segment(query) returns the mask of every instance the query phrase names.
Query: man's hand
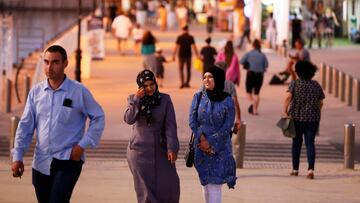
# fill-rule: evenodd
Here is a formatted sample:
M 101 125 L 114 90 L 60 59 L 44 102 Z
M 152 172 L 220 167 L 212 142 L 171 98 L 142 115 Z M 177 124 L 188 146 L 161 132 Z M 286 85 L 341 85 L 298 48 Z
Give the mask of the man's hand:
M 17 177 L 21 178 L 22 174 L 23 176 L 24 169 L 24 165 L 22 161 L 16 161 L 12 163 L 11 168 L 13 173 L 13 177 Z
M 71 160 L 76 161 L 80 161 L 81 158 L 84 152 L 84 149 L 78 145 L 75 145 L 72 150 L 70 157 Z
M 173 165 L 177 159 L 177 153 L 169 151 L 168 154 L 168 159 Z

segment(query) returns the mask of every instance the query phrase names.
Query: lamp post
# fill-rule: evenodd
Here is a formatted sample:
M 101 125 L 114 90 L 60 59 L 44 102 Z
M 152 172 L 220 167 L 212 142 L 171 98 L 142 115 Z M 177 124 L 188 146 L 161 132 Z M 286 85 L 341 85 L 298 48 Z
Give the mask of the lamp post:
M 81 37 L 81 21 L 82 17 L 81 14 L 82 0 L 79 0 L 78 11 L 78 39 L 77 43 L 76 58 L 75 76 L 75 79 L 79 82 L 81 82 L 81 49 L 80 45 Z

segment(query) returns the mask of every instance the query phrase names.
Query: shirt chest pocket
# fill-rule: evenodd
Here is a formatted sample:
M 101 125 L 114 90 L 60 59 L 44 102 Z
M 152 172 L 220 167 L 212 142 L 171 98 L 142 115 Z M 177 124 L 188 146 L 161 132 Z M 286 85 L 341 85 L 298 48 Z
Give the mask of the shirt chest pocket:
M 76 109 L 69 107 L 61 106 L 59 109 L 58 123 L 59 122 L 65 124 L 69 124 L 73 121 L 77 119 L 79 115 L 78 116 L 78 111 Z

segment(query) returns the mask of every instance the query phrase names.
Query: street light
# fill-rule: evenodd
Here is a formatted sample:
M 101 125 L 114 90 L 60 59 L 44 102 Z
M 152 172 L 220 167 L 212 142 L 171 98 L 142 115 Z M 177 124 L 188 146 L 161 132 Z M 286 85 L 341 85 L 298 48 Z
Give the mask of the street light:
M 81 37 L 81 23 L 82 15 L 81 17 L 82 0 L 79 0 L 78 11 L 78 39 L 77 43 L 76 58 L 75 76 L 75 79 L 79 82 L 81 82 L 81 49 L 80 45 Z

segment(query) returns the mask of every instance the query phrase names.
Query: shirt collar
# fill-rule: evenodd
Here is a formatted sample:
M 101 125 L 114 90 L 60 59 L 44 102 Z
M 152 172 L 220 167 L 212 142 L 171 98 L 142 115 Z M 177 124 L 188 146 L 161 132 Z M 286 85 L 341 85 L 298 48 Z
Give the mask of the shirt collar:
M 53 91 L 61 91 L 59 90 L 68 91 L 69 89 L 69 80 L 65 74 L 65 78 L 61 85 L 55 90 Z M 44 90 L 53 90 L 50 85 L 47 79 L 44 85 Z

